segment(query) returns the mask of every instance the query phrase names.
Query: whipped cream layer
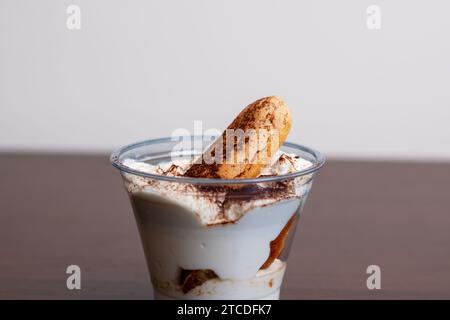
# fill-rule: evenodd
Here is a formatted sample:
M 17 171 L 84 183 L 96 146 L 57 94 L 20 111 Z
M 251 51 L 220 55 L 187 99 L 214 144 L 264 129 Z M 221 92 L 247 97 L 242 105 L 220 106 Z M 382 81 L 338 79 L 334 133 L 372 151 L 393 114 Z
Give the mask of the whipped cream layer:
M 290 154 L 280 151 L 278 151 L 272 159 L 270 164 L 263 168 L 259 176 L 259 177 L 266 176 L 274 176 L 297 172 L 309 168 L 313 163 L 294 154 Z M 132 169 L 145 173 L 169 176 L 181 176 L 191 167 L 191 159 L 184 158 L 184 159 L 175 160 L 171 162 L 163 162 L 156 165 L 150 164 L 146 162 L 139 161 L 132 159 L 125 159 L 123 162 L 124 165 Z
M 163 287 L 167 284 L 175 281 L 181 268 L 187 270 L 194 270 L 209 269 L 214 271 L 220 279 L 228 279 L 239 280 L 253 278 L 270 254 L 270 242 L 277 237 L 290 218 L 296 213 L 301 204 L 300 199 L 295 199 L 278 202 L 269 206 L 259 207 L 251 210 L 236 223 L 205 227 L 200 224 L 190 212 L 169 200 L 142 191 L 132 196 L 133 203 L 144 249 L 148 258 L 148 263 L 152 276 L 162 282 L 159 286 Z
M 166 198 L 191 211 L 197 216 L 201 224 L 207 226 L 238 221 L 246 213 L 255 208 L 265 206 L 277 202 L 289 199 L 302 197 L 309 190 L 306 182 L 311 179 L 311 174 L 296 178 L 289 181 L 265 183 L 259 183 L 255 185 L 241 188 L 222 186 L 201 186 L 185 183 L 180 183 L 147 178 L 132 174 L 124 173 L 125 185 L 128 191 L 132 193 L 143 191 Z M 297 172 L 313 166 L 311 162 L 296 155 L 279 151 L 273 157 L 271 163 L 262 170 L 259 177 L 280 175 Z M 122 164 L 132 169 L 145 173 L 168 176 L 182 176 L 191 165 L 189 160 L 183 159 L 171 162 L 166 162 L 155 165 L 126 158 Z

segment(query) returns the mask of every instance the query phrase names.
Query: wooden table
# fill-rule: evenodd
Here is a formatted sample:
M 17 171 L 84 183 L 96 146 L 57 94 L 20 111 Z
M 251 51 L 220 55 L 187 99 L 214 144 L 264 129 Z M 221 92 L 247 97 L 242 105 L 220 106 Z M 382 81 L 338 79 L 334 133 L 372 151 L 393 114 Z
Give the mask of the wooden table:
M 290 299 L 405 298 L 450 298 L 450 164 L 389 163 L 329 161 L 318 175 L 300 223 L 291 254 L 282 297 Z M 75 298 L 152 299 L 152 292 L 134 218 L 118 172 L 111 167 L 106 156 L 1 154 L 0 162 L 0 299 L 70 299 Z M 70 290 L 66 289 L 66 267 L 73 264 L 80 265 L 82 272 L 82 290 Z M 381 290 L 368 290 L 366 286 L 366 267 L 373 264 L 381 266 Z

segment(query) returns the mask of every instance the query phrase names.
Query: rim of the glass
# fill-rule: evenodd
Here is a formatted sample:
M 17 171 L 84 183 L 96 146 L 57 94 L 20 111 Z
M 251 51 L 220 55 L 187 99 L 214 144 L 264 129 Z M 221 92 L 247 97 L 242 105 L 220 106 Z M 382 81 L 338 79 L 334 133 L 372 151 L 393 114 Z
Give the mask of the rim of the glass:
M 150 139 L 130 144 L 117 149 L 110 154 L 110 161 L 113 166 L 123 172 L 153 179 L 167 181 L 182 183 L 211 185 L 236 184 L 250 184 L 268 182 L 274 182 L 288 180 L 315 172 L 321 168 L 326 161 L 325 156 L 320 152 L 308 147 L 298 144 L 290 142 L 286 142 L 282 145 L 292 148 L 311 154 L 315 159 L 315 161 L 311 167 L 292 173 L 274 176 L 270 176 L 254 178 L 236 179 L 197 178 L 173 176 L 165 176 L 156 174 L 148 173 L 133 169 L 124 165 L 119 161 L 119 157 L 124 153 L 134 149 L 148 145 L 171 142 L 175 142 L 174 138 L 174 137 L 162 137 L 164 138 Z M 187 136 L 190 137 L 201 137 L 203 136 Z M 175 137 L 176 138 L 181 138 L 184 136 Z

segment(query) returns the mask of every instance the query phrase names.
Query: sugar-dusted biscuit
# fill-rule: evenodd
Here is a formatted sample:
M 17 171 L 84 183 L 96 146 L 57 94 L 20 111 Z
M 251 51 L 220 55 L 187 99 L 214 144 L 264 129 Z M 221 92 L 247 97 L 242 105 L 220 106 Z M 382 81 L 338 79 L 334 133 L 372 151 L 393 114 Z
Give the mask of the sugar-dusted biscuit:
M 215 142 L 204 151 L 201 160 L 197 161 L 186 171 L 184 175 L 190 177 L 227 179 L 254 178 L 259 175 L 263 167 L 269 163 L 271 158 L 278 150 L 284 142 L 291 128 L 292 121 L 289 109 L 282 99 L 277 96 L 271 96 L 254 101 L 244 109 L 240 113 Z M 205 161 L 205 159 L 211 159 L 215 157 L 216 161 Z

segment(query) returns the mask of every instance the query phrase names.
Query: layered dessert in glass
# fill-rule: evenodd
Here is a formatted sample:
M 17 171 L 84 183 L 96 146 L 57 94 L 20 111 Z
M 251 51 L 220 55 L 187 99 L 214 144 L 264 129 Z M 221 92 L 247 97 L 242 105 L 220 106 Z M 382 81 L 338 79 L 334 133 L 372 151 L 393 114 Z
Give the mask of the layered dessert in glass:
M 324 159 L 318 152 L 302 146 L 284 141 L 290 128 L 290 113 L 279 97 L 269 97 L 261 99 L 246 107 L 220 137 L 194 136 L 173 137 L 146 141 L 121 148 L 112 154 L 111 161 L 120 170 L 132 204 L 155 294 L 156 299 L 278 299 L 287 263 L 287 258 L 299 217 L 311 187 L 314 174 L 324 164 Z M 241 129 L 245 134 L 230 136 L 225 133 L 230 129 Z M 276 135 L 262 133 L 261 129 L 277 129 Z

